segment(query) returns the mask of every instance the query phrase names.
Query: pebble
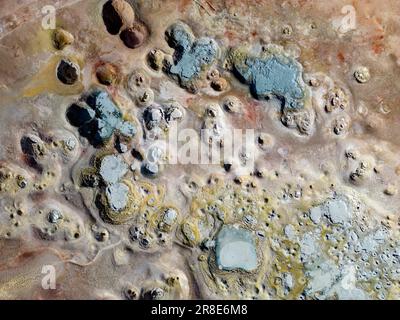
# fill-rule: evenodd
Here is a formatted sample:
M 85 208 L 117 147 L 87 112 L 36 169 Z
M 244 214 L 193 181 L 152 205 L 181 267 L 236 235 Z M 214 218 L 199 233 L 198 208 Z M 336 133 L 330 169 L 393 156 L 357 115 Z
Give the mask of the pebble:
M 59 210 L 55 209 L 54 209 L 50 211 L 48 215 L 48 220 L 49 222 L 54 224 L 59 222 L 59 221 L 63 219 L 63 215 L 62 214 Z
M 69 32 L 61 28 L 58 28 L 54 31 L 53 36 L 53 44 L 56 49 L 61 50 L 63 49 L 74 42 L 74 36 Z
M 177 102 L 171 102 L 165 106 L 165 118 L 167 122 L 176 121 L 180 121 L 183 119 L 184 115 L 184 113 L 181 105 Z
M 217 79 L 212 81 L 211 83 L 211 87 L 216 91 L 225 91 L 227 89 L 228 85 L 228 83 L 225 78 L 219 78 Z
M 319 224 L 320 221 L 322 216 L 322 211 L 320 207 L 313 207 L 310 211 L 310 218 L 315 224 Z
M 157 49 L 152 49 L 154 50 L 151 50 L 148 56 L 148 61 L 150 65 L 154 70 L 158 71 L 162 69 L 165 55 L 161 50 Z
M 67 118 L 72 125 L 78 127 L 92 120 L 95 116 L 95 111 L 92 109 L 83 104 L 79 103 L 73 103 L 68 109 L 66 114 Z
M 58 65 L 57 68 L 57 78 L 64 84 L 68 85 L 72 85 L 78 80 L 80 72 L 80 69 L 78 65 L 68 60 L 62 59 Z
M 360 83 L 365 83 L 369 81 L 371 76 L 368 68 L 364 66 L 359 66 L 354 72 L 354 76 L 356 80 Z
M 151 162 L 146 161 L 142 164 L 141 169 L 141 171 L 143 175 L 150 177 L 154 177 L 158 175 L 159 171 L 159 169 L 158 164 Z
M 121 0 L 109 0 L 103 5 L 102 15 L 104 23 L 108 32 L 113 35 L 117 35 L 120 31 L 123 26 L 131 26 L 135 19 L 135 14 L 133 9 L 127 1 Z
M 123 30 L 120 35 L 121 40 L 122 40 L 126 47 L 133 49 L 134 49 L 141 46 L 145 40 L 147 36 L 147 31 L 146 27 L 141 24 L 136 23 L 130 27 Z
M 233 96 L 227 96 L 224 100 L 222 104 L 223 108 L 228 112 L 233 113 L 239 113 L 242 111 L 243 105 L 242 103 L 237 97 Z
M 97 68 L 96 72 L 96 76 L 98 80 L 101 84 L 109 86 L 109 85 L 113 85 L 116 81 L 118 73 L 117 67 L 112 64 L 107 62 L 102 64 Z
M 154 128 L 159 126 L 161 122 L 164 117 L 164 114 L 162 109 L 157 107 L 149 107 L 144 110 L 143 114 L 143 118 L 145 122 L 146 127 L 148 130 L 152 130 Z
M 393 184 L 389 184 L 384 191 L 385 194 L 389 196 L 393 196 L 397 194 L 398 190 L 396 186 Z

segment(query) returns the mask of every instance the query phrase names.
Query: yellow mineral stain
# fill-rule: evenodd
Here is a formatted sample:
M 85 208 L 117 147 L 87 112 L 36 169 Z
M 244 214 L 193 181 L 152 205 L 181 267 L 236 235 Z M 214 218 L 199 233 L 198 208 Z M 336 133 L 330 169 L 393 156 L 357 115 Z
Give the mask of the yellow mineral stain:
M 37 30 L 36 36 L 31 39 L 27 45 L 26 49 L 27 51 L 27 55 L 33 56 L 44 52 L 54 52 L 56 51 L 52 44 L 52 38 L 53 30 L 47 30 L 39 26 Z
M 34 282 L 39 281 L 38 277 L 30 276 L 19 276 L 9 279 L 9 280 L 2 283 L 1 282 L 0 289 L 0 299 L 15 299 L 16 296 L 18 296 L 18 291 L 21 290 L 25 290 L 29 289 L 32 285 Z
M 65 85 L 57 78 L 56 71 L 57 66 L 63 57 L 58 55 L 54 55 L 49 59 L 48 63 L 41 68 L 32 79 L 23 91 L 23 97 L 33 97 L 45 92 L 50 93 L 54 93 L 60 95 L 70 95 L 79 94 L 83 92 L 84 87 L 81 81 L 81 75 L 77 82 L 72 85 Z M 82 70 L 83 64 L 83 60 L 73 57 L 68 57 L 69 60 L 77 64 Z

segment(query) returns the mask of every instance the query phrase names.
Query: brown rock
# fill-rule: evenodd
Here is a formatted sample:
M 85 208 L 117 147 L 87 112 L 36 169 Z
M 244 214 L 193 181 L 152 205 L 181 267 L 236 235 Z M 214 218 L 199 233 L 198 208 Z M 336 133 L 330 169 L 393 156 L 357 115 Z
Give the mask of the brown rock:
M 214 79 L 211 83 L 211 86 L 214 90 L 219 91 L 223 91 L 227 89 L 228 85 L 227 81 L 223 78 L 219 78 L 215 80 Z
M 124 44 L 129 48 L 133 49 L 141 46 L 145 40 L 147 36 L 147 31 L 146 27 L 141 24 L 135 23 L 130 27 L 125 29 L 121 32 L 120 37 Z
M 104 4 L 102 14 L 104 23 L 107 29 L 110 34 L 116 35 L 120 32 L 121 28 L 129 26 L 133 24 L 135 19 L 135 14 L 133 9 L 129 3 L 123 0 L 109 0 Z
M 114 84 L 117 79 L 118 73 L 117 67 L 110 63 L 107 62 L 102 64 L 97 68 L 96 72 L 96 76 L 98 80 L 101 84 L 109 86 L 110 85 Z
M 61 28 L 58 28 L 54 31 L 53 36 L 53 44 L 56 49 L 61 50 L 68 45 L 72 44 L 74 40 L 74 36 L 72 34 L 65 30 Z

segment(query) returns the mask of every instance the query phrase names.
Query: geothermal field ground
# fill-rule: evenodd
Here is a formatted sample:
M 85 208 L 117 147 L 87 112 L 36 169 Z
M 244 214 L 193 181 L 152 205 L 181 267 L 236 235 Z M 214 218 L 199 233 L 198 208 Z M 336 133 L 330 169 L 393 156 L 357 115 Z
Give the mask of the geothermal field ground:
M 0 0 L 0 299 L 127 299 L 131 300 L 210 299 L 310 300 L 319 299 L 400 299 L 400 4 L 399 0 L 331 1 L 291 0 L 137 0 Z

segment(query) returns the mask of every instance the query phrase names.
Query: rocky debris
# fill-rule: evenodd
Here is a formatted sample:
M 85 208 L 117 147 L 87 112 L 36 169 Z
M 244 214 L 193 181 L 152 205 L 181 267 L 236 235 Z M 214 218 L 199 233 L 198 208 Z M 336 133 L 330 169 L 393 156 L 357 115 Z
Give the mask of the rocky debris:
M 133 92 L 134 92 L 136 88 L 144 88 L 149 86 L 150 84 L 150 80 L 147 74 L 144 70 L 140 69 L 135 69 L 137 70 L 132 71 L 128 77 L 127 84 L 128 89 Z
M 78 65 L 71 61 L 66 59 L 62 59 L 58 64 L 56 73 L 57 77 L 63 84 L 68 85 L 72 85 L 79 79 L 80 75 L 80 68 Z
M 213 118 L 209 117 L 204 119 L 202 126 L 201 138 L 206 144 L 210 145 L 214 144 L 220 147 L 222 147 L 224 142 L 224 131 L 225 127 L 223 122 L 222 122 L 220 118 Z
M 57 28 L 53 33 L 53 44 L 55 48 L 59 50 L 63 50 L 66 46 L 71 45 L 74 41 L 74 36 L 69 32 L 61 28 Z
M 145 235 L 145 231 L 143 227 L 139 226 L 132 226 L 129 230 L 129 232 L 130 236 L 133 241 L 139 240 Z
M 150 234 L 146 231 L 146 227 L 142 225 L 137 225 L 139 226 L 132 226 L 129 230 L 129 234 L 132 240 L 132 241 L 137 242 L 142 249 L 148 249 L 152 247 L 154 243 L 153 238 L 148 235 Z
M 224 134 L 226 127 L 226 125 L 224 121 L 222 112 L 219 105 L 215 103 L 211 103 L 206 106 L 203 118 L 204 119 L 202 124 L 201 131 L 201 138 L 206 144 L 211 145 L 213 144 L 219 147 L 223 147 L 224 141 Z
M 368 177 L 369 177 L 372 171 L 372 167 L 368 161 L 359 161 L 359 162 L 356 168 L 350 172 L 349 177 L 350 182 L 356 185 L 358 185 L 362 183 Z
M 29 156 L 36 160 L 42 157 L 47 153 L 46 148 L 44 143 L 41 139 L 41 138 L 37 136 L 32 134 L 29 134 L 21 138 L 21 147 L 23 152 Z
M 150 88 L 141 88 L 137 90 L 136 101 L 139 107 L 147 106 L 151 105 L 152 102 L 153 104 L 154 98 L 154 91 Z
M 19 176 L 17 179 L 17 183 L 20 188 L 23 189 L 27 187 L 28 183 L 28 182 L 23 176 Z
M 82 169 L 80 182 L 81 186 L 86 187 L 92 188 L 100 186 L 99 185 L 100 180 L 99 177 L 96 171 L 92 168 L 87 168 L 83 170 Z
M 212 81 L 216 80 L 220 78 L 220 74 L 218 70 L 219 69 L 211 69 L 207 74 L 207 79 L 211 81 Z
M 108 240 L 110 236 L 110 234 L 108 230 L 95 224 L 93 224 L 91 228 L 92 231 L 96 240 L 100 242 L 104 242 Z

